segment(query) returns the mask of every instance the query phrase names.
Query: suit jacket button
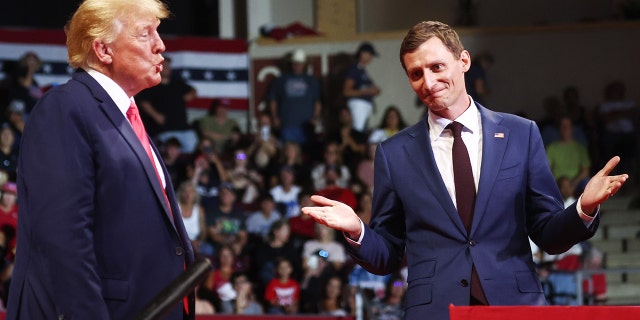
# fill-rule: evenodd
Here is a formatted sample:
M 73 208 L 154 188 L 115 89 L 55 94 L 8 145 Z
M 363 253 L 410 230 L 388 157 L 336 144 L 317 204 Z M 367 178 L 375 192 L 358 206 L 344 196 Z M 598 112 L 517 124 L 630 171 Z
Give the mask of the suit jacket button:
M 475 246 L 476 245 L 476 241 L 474 240 L 470 240 L 469 243 L 470 246 Z
M 464 287 L 468 287 L 469 284 L 467 280 L 466 279 L 462 279 L 460 282 L 461 286 Z
M 183 255 L 183 248 L 178 246 L 178 247 L 175 248 L 175 251 L 176 255 L 180 256 Z

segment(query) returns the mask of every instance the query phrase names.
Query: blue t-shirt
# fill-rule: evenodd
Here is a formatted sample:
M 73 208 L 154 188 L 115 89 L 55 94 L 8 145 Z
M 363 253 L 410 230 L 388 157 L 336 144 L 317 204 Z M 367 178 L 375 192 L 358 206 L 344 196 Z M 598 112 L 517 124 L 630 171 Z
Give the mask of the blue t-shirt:
M 373 82 L 366 72 L 365 68 L 361 68 L 356 64 L 351 64 L 347 70 L 346 74 L 346 78 L 354 80 L 354 89 L 359 90 L 365 89 L 373 86 Z M 373 102 L 373 96 L 360 96 L 359 99 L 367 100 Z
M 269 91 L 269 101 L 275 100 L 278 105 L 278 116 L 283 127 L 296 127 L 302 125 L 313 117 L 315 103 L 320 100 L 320 90 L 318 81 L 315 77 L 308 75 L 285 74 L 276 79 Z

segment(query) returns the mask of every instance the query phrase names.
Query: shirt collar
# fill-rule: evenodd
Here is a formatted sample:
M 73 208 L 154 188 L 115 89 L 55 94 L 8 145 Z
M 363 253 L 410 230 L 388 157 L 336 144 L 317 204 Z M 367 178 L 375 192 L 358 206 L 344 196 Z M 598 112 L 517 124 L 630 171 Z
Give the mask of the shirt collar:
M 440 137 L 448 124 L 454 121 L 461 123 L 465 128 L 473 134 L 478 134 L 479 130 L 480 130 L 479 113 L 477 106 L 470 96 L 470 105 L 464 113 L 454 120 L 447 119 L 439 116 L 429 110 L 427 119 L 429 127 L 429 133 L 432 140 L 434 140 Z
M 128 97 L 124 90 L 114 81 L 110 78 L 104 74 L 94 69 L 89 68 L 85 71 L 96 80 L 99 84 L 107 93 L 111 98 L 122 113 L 122 114 L 126 116 L 126 113 L 131 103 L 135 99 L 132 97 Z

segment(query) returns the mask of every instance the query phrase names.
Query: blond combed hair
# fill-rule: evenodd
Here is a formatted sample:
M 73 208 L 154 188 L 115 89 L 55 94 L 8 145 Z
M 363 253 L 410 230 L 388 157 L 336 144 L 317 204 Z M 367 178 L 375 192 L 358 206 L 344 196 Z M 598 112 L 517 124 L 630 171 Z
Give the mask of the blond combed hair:
M 92 64 L 93 55 L 91 55 L 93 41 L 97 39 L 102 39 L 107 43 L 113 42 L 122 29 L 123 25 L 141 15 L 150 15 L 154 16 L 160 20 L 167 18 L 170 14 L 165 4 L 158 0 L 84 0 L 65 27 L 69 63 L 73 68 L 88 67 Z

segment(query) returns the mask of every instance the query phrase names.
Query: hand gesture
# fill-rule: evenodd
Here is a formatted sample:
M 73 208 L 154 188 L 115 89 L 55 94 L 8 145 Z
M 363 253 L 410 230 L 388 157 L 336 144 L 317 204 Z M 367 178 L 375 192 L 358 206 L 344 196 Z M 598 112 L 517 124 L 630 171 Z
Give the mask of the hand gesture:
M 609 174 L 616 166 L 620 161 L 620 157 L 616 156 L 607 162 L 605 166 L 589 180 L 582 195 L 581 202 L 581 206 L 584 212 L 588 214 L 592 213 L 598 205 L 602 203 L 617 192 L 628 178 L 628 174 L 624 174 L 613 176 L 609 176 Z
M 353 239 L 359 238 L 361 231 L 361 221 L 351 207 L 341 202 L 333 200 L 317 195 L 313 195 L 310 199 L 319 206 L 312 207 L 304 207 L 301 209 L 303 213 L 309 215 L 317 222 L 339 231 L 345 232 Z

